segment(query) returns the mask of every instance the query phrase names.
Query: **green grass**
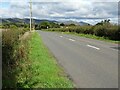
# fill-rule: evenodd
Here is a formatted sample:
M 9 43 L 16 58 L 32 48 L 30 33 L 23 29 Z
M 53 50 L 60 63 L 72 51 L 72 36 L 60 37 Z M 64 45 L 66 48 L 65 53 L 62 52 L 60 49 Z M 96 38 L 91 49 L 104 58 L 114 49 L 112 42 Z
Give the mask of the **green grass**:
M 71 80 L 69 80 L 67 76 L 61 68 L 57 63 L 55 59 L 50 53 L 43 43 L 41 37 L 36 33 L 34 33 L 32 38 L 29 43 L 31 49 L 30 50 L 29 57 L 31 65 L 29 67 L 29 71 L 31 75 L 27 75 L 31 77 L 27 77 L 30 78 L 25 82 L 23 87 L 40 88 L 73 88 L 73 84 L 72 84 Z

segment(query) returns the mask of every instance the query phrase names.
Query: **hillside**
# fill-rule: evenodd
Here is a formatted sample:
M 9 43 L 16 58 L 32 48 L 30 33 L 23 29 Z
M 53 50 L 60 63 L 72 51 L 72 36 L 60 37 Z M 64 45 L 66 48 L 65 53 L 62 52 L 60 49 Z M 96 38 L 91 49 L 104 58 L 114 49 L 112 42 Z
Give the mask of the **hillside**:
M 80 22 L 72 21 L 72 20 L 60 22 L 61 21 L 50 20 L 44 19 L 40 20 L 42 19 L 33 19 L 33 23 L 38 24 L 44 21 L 52 22 L 60 24 L 61 23 L 63 23 L 67 25 L 72 24 L 79 25 L 83 26 L 81 25 L 91 25 L 88 23 L 80 21 L 82 22 Z M 3 18 L 1 19 L 0 17 L 0 22 L 1 20 L 0 24 L 1 22 L 4 23 L 22 23 L 29 24 L 30 21 L 29 18 L 19 19 L 21 18 Z
M 1 19 L 0 17 L 0 21 L 2 21 L 2 23 L 25 23 L 27 24 L 31 21 L 27 18 L 22 19 L 18 18 L 3 18 Z M 52 22 L 56 22 L 58 21 L 48 20 L 42 19 L 44 20 L 37 19 L 33 19 L 33 22 L 36 24 L 40 24 L 38 23 L 45 21 Z

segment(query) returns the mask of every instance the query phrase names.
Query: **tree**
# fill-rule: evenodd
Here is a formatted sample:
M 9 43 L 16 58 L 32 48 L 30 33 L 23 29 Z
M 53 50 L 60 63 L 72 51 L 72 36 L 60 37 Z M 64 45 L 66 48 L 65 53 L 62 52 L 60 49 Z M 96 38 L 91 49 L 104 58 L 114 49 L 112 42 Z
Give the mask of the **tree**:
M 15 30 L 16 28 L 17 30 L 17 26 L 15 25 L 10 25 L 10 28 Z
M 48 21 L 45 21 L 41 22 L 39 26 L 41 29 L 45 29 L 50 28 L 50 23 Z
M 98 23 L 95 25 L 110 25 L 110 19 L 106 20 L 105 20 Z
M 69 26 L 77 26 L 74 24 L 69 24 Z
M 61 23 L 60 26 L 65 26 L 65 24 L 63 23 Z
M 51 22 L 50 23 L 50 28 L 59 28 L 60 27 L 57 23 Z

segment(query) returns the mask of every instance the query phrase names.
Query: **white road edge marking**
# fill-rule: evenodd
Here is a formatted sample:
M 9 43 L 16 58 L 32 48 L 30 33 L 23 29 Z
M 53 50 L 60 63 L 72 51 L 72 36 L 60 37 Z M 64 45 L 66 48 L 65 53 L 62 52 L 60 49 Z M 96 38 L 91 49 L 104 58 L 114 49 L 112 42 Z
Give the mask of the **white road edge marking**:
M 64 36 L 59 36 L 62 37 Z
M 100 48 L 90 45 L 87 45 L 87 46 L 95 49 L 100 50 Z
M 73 41 L 74 41 L 76 40 L 70 39 L 68 40 Z

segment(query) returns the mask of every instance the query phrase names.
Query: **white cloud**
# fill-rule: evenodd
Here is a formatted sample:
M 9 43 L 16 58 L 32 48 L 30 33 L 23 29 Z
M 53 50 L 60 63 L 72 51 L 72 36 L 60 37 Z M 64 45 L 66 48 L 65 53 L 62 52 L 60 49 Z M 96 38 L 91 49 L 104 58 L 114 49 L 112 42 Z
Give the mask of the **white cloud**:
M 98 0 L 96 3 L 96 0 L 90 0 L 92 1 L 84 0 L 71 0 L 67 1 L 61 0 L 53 0 L 51 3 L 51 0 L 46 0 L 48 1 L 42 0 L 34 0 L 33 7 L 33 17 L 43 19 L 53 19 L 62 20 L 67 19 L 79 21 L 83 21 L 83 20 L 91 23 L 100 21 L 100 20 L 109 18 L 114 21 L 112 22 L 118 21 L 114 18 L 117 18 L 118 14 L 117 15 L 118 10 L 118 6 L 117 4 L 118 0 L 109 0 L 103 1 L 105 0 Z M 4 0 L 4 2 L 9 2 L 10 7 L 8 8 L 1 8 L 0 11 L 0 16 L 5 17 L 16 17 L 20 18 L 29 17 L 29 0 L 19 0 L 21 1 L 13 0 Z
M 66 0 L 66 2 L 84 2 L 82 1 L 91 2 L 118 2 L 120 0 L 89 0 L 91 1 L 85 0 Z M 51 0 L 53 1 L 49 0 L 33 0 L 31 1 L 38 2 L 65 2 L 65 0 Z M 5 2 L 9 2 L 7 1 L 12 2 L 10 1 L 15 2 L 22 2 L 26 1 L 26 2 L 31 0 L 0 0 L 3 2 L 4 1 Z

